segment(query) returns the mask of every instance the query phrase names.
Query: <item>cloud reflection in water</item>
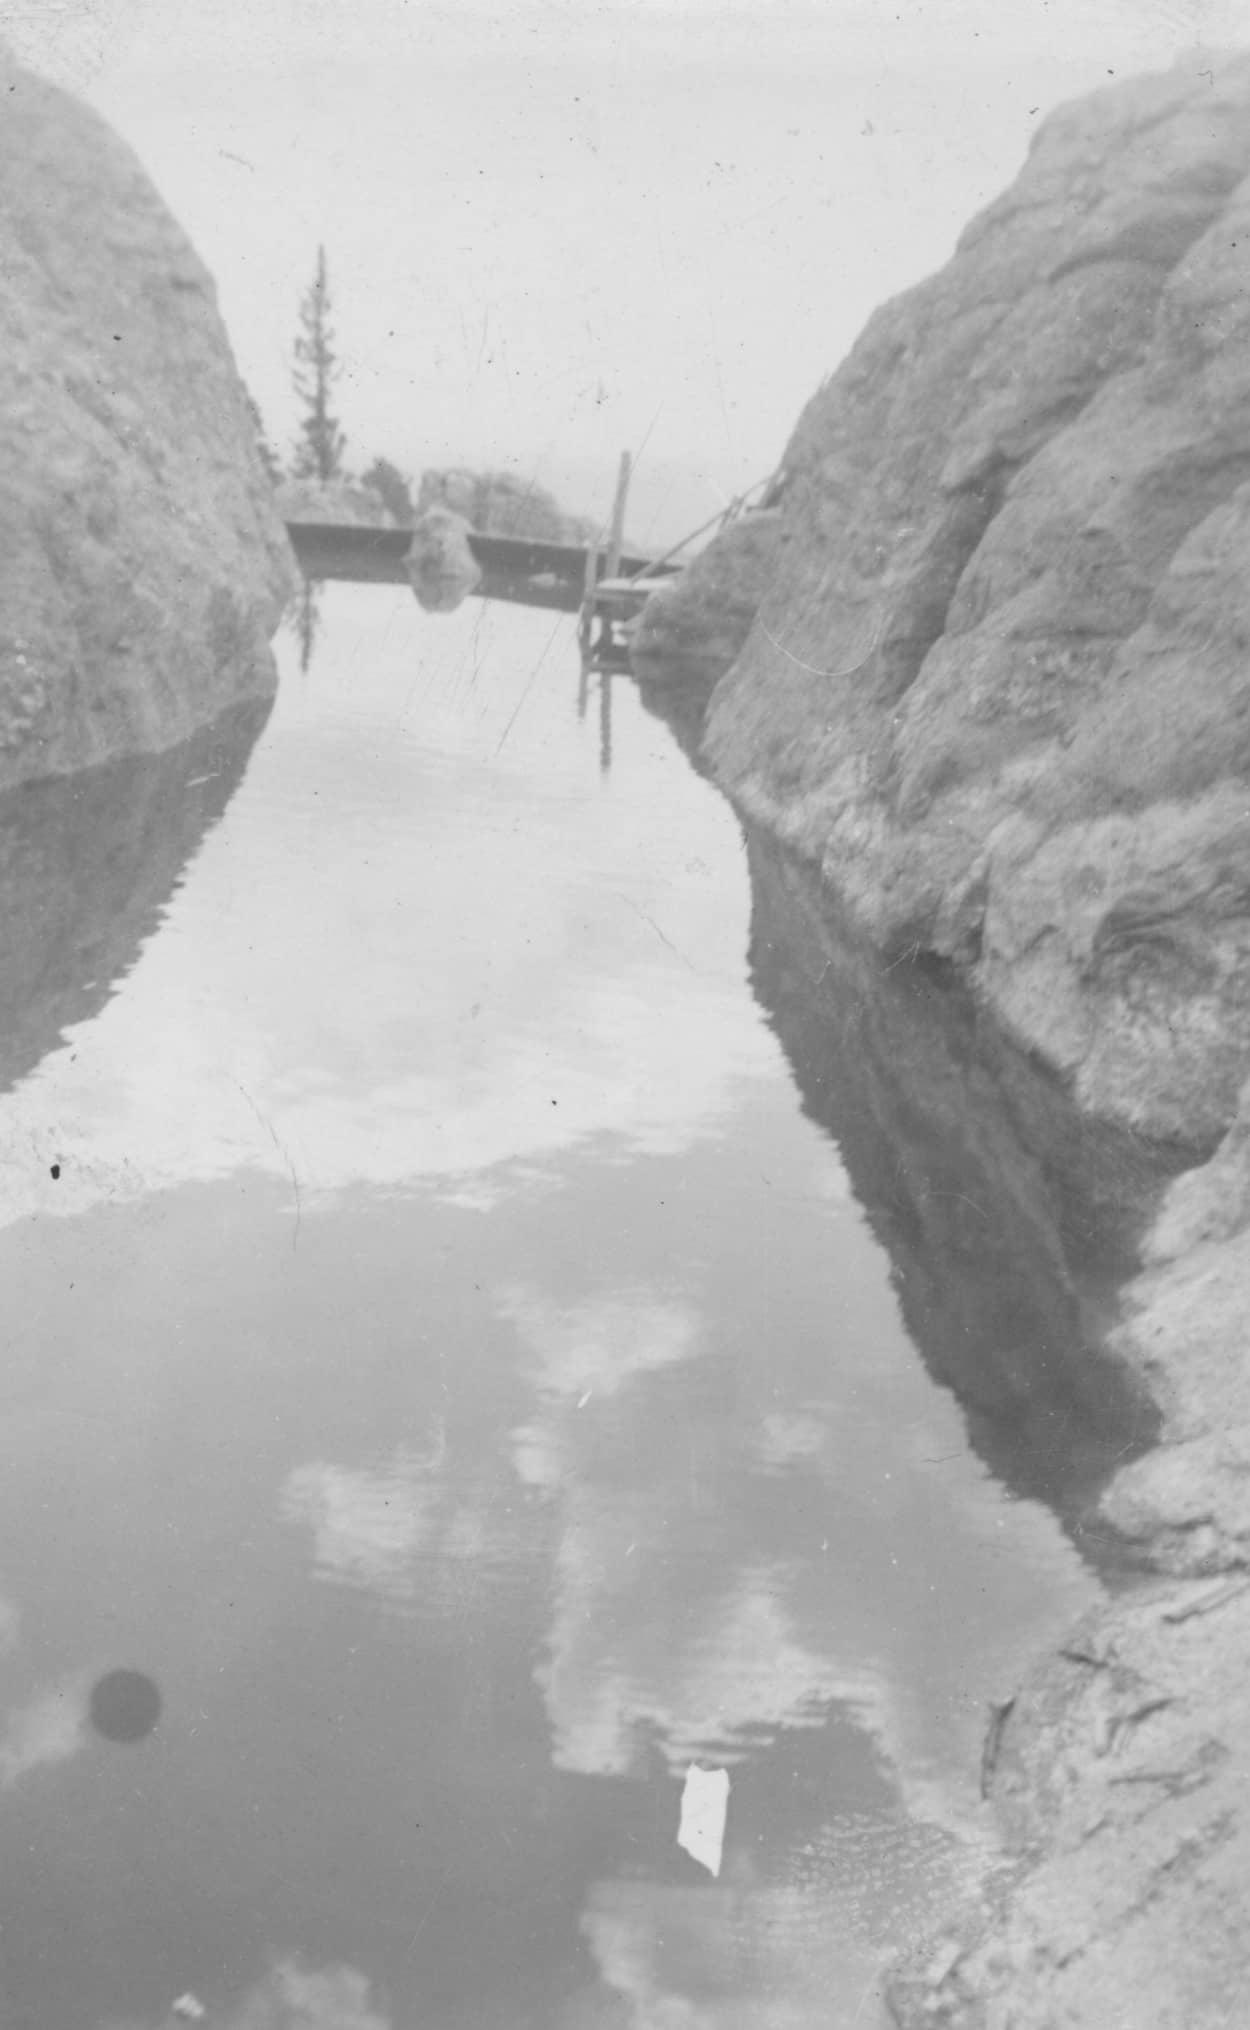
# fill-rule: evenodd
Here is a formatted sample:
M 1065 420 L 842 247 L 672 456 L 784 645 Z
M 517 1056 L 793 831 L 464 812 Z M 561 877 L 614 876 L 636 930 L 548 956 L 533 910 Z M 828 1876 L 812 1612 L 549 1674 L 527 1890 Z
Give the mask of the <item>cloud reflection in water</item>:
M 67 1762 L 81 1751 L 88 1741 L 86 1683 L 76 1678 L 46 1686 L 25 1704 L 8 1713 L 0 1738 L 0 1787 L 9 1790 L 34 1770 Z
M 511 1288 L 497 1302 L 515 1328 L 536 1407 L 511 1436 L 516 1470 L 558 1516 L 550 1625 L 537 1676 L 547 1708 L 556 1765 L 591 1776 L 642 1774 L 653 1743 L 676 1774 L 693 1758 L 733 1764 L 789 1730 L 823 1725 L 833 1709 L 851 1718 L 912 1813 L 935 1824 L 964 1829 L 976 1822 L 975 1756 L 996 1655 L 1009 1670 L 1030 1607 L 1018 1598 L 1021 1556 L 1052 1586 L 1071 1560 L 1052 1517 L 1037 1508 L 1012 1513 L 1013 1556 L 1003 1556 L 1008 1505 L 962 1441 L 957 1406 L 932 1391 L 907 1354 L 862 1327 L 837 1351 L 839 1392 L 822 1400 L 807 1395 L 798 1351 L 706 1328 L 689 1298 L 617 1291 L 570 1306 Z M 930 1567 L 928 1545 L 942 1546 L 942 1568 Z
M 281 1960 L 240 1999 L 220 2013 L 214 2008 L 210 2021 L 220 2030 L 392 2030 L 392 2018 L 375 2007 L 370 1980 L 353 1967 L 340 1963 L 312 1969 L 294 1960 Z M 114 2020 L 101 2030 L 158 2030 L 156 2025 Z M 168 2012 L 160 2020 L 160 2030 L 173 2019 Z
M 440 1179 L 461 1202 L 489 1203 L 504 1186 L 481 1175 L 505 1165 L 540 1166 L 594 1138 L 618 1137 L 628 1151 L 676 1151 L 720 1127 L 741 1079 L 776 1075 L 777 1047 L 741 991 L 741 859 L 733 817 L 710 793 L 672 797 L 663 786 L 687 770 L 677 753 L 647 753 L 638 792 L 665 796 L 665 828 L 650 828 L 638 801 L 606 793 L 566 692 L 539 690 L 513 726 L 514 709 L 551 630 L 517 608 L 448 620 L 433 632 L 370 588 L 337 588 L 330 602 L 352 616 L 345 661 L 319 663 L 314 687 L 287 686 L 240 793 L 206 843 L 119 993 L 0 1104 L 0 1224 L 32 1211 L 51 1216 L 255 1167 L 290 1182 L 305 1207 L 359 1182 L 387 1188 Z M 466 713 L 456 671 L 470 663 L 481 717 Z
M 387 1467 L 356 1470 L 326 1462 L 311 1462 L 293 1469 L 282 1490 L 281 1507 L 285 1520 L 310 1526 L 313 1534 L 313 1563 L 316 1576 L 363 1587 L 383 1597 L 406 1602 L 414 1596 L 416 1555 L 430 1531 L 439 1491 L 427 1476 L 424 1462 L 402 1453 Z

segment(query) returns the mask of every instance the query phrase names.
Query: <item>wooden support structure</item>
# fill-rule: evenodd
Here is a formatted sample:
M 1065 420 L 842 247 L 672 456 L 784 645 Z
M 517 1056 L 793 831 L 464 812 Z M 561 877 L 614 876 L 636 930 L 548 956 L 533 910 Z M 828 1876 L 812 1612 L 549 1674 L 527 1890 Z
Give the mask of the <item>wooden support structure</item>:
M 627 450 L 621 453 L 616 490 L 613 507 L 605 573 L 606 578 L 613 579 L 619 577 L 624 546 L 625 521 L 632 464 L 631 453 Z
M 639 616 L 652 592 L 682 569 L 678 554 L 694 537 L 688 537 L 660 557 L 630 554 L 624 546 L 633 457 L 627 449 L 620 457 L 610 520 L 606 531 L 585 545 L 467 530 L 466 542 L 482 573 L 475 594 L 577 615 L 583 672 L 628 666 L 627 624 Z M 290 522 L 287 530 L 305 578 L 314 583 L 326 578 L 389 584 L 411 583 L 408 553 L 412 538 L 410 529 Z M 588 685 L 579 694 L 579 711 L 587 709 Z M 610 707 L 600 703 L 608 713 L 604 741 L 610 747 Z
M 467 542 L 483 573 L 480 597 L 507 599 L 578 614 L 584 595 L 587 566 L 585 543 L 558 544 L 539 539 L 504 537 L 469 531 Z M 407 558 L 413 532 L 406 528 L 290 523 L 286 526 L 300 567 L 311 578 L 404 585 L 410 582 Z M 621 572 L 628 577 L 655 563 L 650 557 L 626 553 L 621 560 Z
M 599 730 L 600 734 L 599 767 L 602 775 L 610 773 L 612 761 L 612 671 L 609 665 L 599 670 L 600 716 Z
M 609 587 L 618 592 L 621 581 L 621 559 L 625 553 L 625 511 L 629 502 L 629 480 L 634 459 L 623 450 L 617 473 L 617 482 L 602 574 L 599 542 L 586 543 L 586 571 L 582 580 L 582 597 L 576 630 L 582 654 L 582 669 L 589 662 L 598 662 L 613 640 L 613 622 L 621 616 L 616 604 L 605 596 Z M 595 621 L 599 621 L 599 639 L 595 639 Z
M 579 616 L 579 640 L 585 658 L 589 648 L 595 610 L 599 562 L 599 546 L 597 541 L 592 541 L 586 548 L 582 598 Z
M 649 583 L 644 592 L 634 596 L 622 574 L 624 563 L 625 526 L 633 456 L 627 449 L 621 455 L 601 576 L 599 544 L 592 544 L 587 551 L 583 598 L 579 621 L 579 638 L 584 666 L 589 661 L 599 666 L 622 653 L 616 626 L 639 611 L 653 585 Z

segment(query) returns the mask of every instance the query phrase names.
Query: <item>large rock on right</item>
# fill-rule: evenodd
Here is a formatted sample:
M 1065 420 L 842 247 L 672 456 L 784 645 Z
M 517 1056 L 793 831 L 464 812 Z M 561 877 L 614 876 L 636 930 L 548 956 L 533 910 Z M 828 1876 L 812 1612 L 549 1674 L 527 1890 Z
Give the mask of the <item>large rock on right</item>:
M 712 698 L 704 745 L 720 778 L 747 810 L 816 861 L 882 948 L 932 950 L 955 961 L 1023 1044 L 1070 1079 L 1083 1107 L 1150 1135 L 1201 1147 L 1228 1126 L 1250 1059 L 1250 260 L 1250 58 L 1238 56 L 1116 86 L 1053 114 L 1040 128 L 1017 184 L 970 225 L 943 272 L 877 312 L 849 357 L 809 405 L 783 458 L 789 480 L 777 569 L 746 647 Z

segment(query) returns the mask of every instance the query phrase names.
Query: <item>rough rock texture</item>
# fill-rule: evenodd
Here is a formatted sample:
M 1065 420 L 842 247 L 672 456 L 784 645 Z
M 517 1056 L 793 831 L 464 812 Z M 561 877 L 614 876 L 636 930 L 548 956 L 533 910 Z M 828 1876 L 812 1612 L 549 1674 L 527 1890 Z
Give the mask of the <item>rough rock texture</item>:
M 469 545 L 470 525 L 462 515 L 445 508 L 435 507 L 422 510 L 414 524 L 412 538 L 405 556 L 406 570 L 419 603 L 426 611 L 445 612 L 453 610 L 481 583 L 482 571 Z
M 1250 1059 L 1250 823 L 1243 785 L 1250 742 L 1250 65 L 1242 56 L 1113 87 L 1048 118 L 1014 187 L 968 227 L 948 268 L 876 314 L 848 359 L 810 404 L 784 457 L 789 477 L 778 566 L 745 650 L 714 694 L 705 741 L 713 766 L 740 803 L 821 865 L 880 946 L 928 948 L 956 959 L 1021 1041 L 1071 1080 L 1084 1107 L 1153 1135 L 1210 1147 L 1231 1118 Z
M 268 643 L 291 585 L 291 561 L 257 452 L 246 397 L 232 363 L 210 279 L 128 149 L 87 109 L 0 54 L 0 335 L 6 384 L 0 400 L 0 787 L 38 776 L 73 771 L 111 756 L 173 746 L 239 699 L 267 694 L 275 684 Z
M 1250 1632 L 1250 1091 L 1216 1156 L 1172 1183 L 1146 1242 L 1147 1267 L 1132 1285 L 1113 1345 L 1150 1390 L 1163 1416 L 1159 1445 L 1119 1472 L 1102 1507 L 1109 1522 L 1171 1578 L 1098 1611 L 1029 1679 L 1007 1719 L 992 1785 L 992 1805 L 1022 1872 L 996 1909 L 971 1913 L 933 1946 L 928 1965 L 898 1978 L 891 2001 L 899 2024 L 1002 2030 L 1229 2030 L 1246 2023 L 1250 1968 L 1244 1904 L 1250 1872 L 1250 1732 L 1245 1721 Z
M 1250 1878 L 1250 1823 L 1246 1812 L 1250 1742 L 1243 1715 L 1250 1654 L 1250 1578 L 1242 1576 L 1131 1593 L 1080 1627 L 1027 1687 L 1006 1720 L 993 1787 L 998 1814 L 1026 1869 L 998 1909 L 978 1913 L 934 1943 L 926 1963 L 897 1980 L 890 2000 L 899 2023 L 998 2030 L 1239 2030 L 1247 2019 L 1246 1883 Z
M 781 536 L 781 514 L 776 510 L 754 510 L 735 521 L 677 577 L 662 584 L 649 599 L 631 638 L 631 659 L 644 677 L 655 667 L 655 681 L 668 682 L 674 669 L 682 664 L 703 665 L 722 671 L 743 647 L 765 591 L 776 570 Z
M 1176 1180 L 1146 1241 L 1146 1269 L 1131 1286 L 1115 1338 L 1117 1349 L 1141 1376 L 1162 1413 L 1164 1445 L 1118 1475 L 1104 1506 L 1118 1528 L 1147 1547 L 1155 1564 L 1191 1577 L 1250 1564 L 1250 1084 L 1246 1085 L 1237 1119 L 1209 1164 Z

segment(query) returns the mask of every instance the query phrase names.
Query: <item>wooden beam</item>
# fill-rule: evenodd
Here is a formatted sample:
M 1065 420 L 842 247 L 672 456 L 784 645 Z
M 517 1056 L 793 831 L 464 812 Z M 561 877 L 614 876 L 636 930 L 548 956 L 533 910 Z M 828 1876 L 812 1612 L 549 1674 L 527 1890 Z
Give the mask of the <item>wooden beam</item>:
M 582 600 L 579 616 L 579 635 L 584 649 L 588 647 L 593 623 L 598 579 L 599 547 L 598 540 L 588 543 L 585 554 Z
M 613 508 L 605 574 L 609 578 L 616 578 L 620 572 L 621 556 L 623 551 L 626 510 L 632 463 L 630 451 L 626 450 L 621 455 L 616 491 Z

